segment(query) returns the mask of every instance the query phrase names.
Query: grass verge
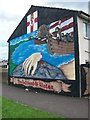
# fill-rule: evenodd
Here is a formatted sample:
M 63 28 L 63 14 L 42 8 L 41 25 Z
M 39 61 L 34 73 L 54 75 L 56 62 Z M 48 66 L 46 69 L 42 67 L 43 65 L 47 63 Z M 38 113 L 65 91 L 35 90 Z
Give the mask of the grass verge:
M 0 95 L 0 120 L 1 120 L 2 116 L 2 108 L 1 110 L 2 106 L 2 97 Z
M 2 118 L 59 118 L 61 120 L 66 120 L 61 116 L 57 115 L 43 111 L 36 108 L 34 108 L 30 106 L 25 105 L 17 102 L 10 99 L 8 99 L 4 97 L 2 97 Z M 1 100 L 1 96 L 0 98 Z

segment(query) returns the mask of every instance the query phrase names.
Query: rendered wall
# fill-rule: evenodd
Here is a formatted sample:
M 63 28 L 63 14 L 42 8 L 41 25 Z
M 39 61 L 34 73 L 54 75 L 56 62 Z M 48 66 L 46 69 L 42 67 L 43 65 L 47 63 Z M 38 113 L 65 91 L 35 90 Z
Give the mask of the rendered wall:
M 90 38 L 85 38 L 84 35 L 83 26 L 83 22 L 84 22 L 88 23 L 89 22 L 85 20 L 80 18 L 81 17 L 76 18 L 78 19 L 78 27 L 79 41 L 79 53 L 80 57 L 79 55 L 80 59 L 80 64 L 86 64 L 84 63 L 89 62 L 90 58 L 89 60 L 90 52 L 89 46 L 90 42 Z
M 85 66 L 86 62 L 90 63 L 88 62 L 90 62 L 90 47 L 89 49 L 90 41 L 90 36 L 89 38 L 90 35 L 87 36 L 89 37 L 85 38 L 84 35 L 83 25 L 84 21 L 86 23 L 88 23 L 88 21 L 80 18 L 80 17 L 77 18 L 78 22 L 78 36 L 79 40 L 78 38 L 79 46 L 79 57 L 81 69 L 81 93 L 82 91 L 84 95 L 90 94 L 89 88 L 90 84 L 89 72 L 90 71 L 89 64 L 87 68 L 86 66 L 88 65 Z M 90 27 L 89 25 L 88 34 L 90 31 Z

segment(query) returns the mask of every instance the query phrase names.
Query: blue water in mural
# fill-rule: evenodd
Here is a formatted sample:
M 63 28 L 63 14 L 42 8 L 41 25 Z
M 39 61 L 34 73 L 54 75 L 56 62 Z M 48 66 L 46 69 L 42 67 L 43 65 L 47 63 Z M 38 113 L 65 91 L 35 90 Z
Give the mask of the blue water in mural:
M 10 41 L 10 45 L 14 45 L 22 41 L 27 41 L 30 36 L 36 37 L 37 35 L 37 30 L 31 33 L 25 34 L 19 37 L 15 38 L 11 40 Z
M 15 64 L 18 65 L 22 63 L 23 61 L 24 63 L 24 60 L 32 54 L 38 52 L 42 52 L 43 59 L 42 57 L 42 59 L 47 62 L 51 64 L 56 67 L 57 67 L 63 64 L 67 64 L 67 63 L 72 61 L 72 59 L 73 61 L 75 57 L 74 54 L 61 55 L 57 55 L 55 54 L 56 55 L 52 55 L 48 52 L 48 48 L 47 44 L 36 45 L 34 44 L 34 40 L 30 40 L 32 41 L 25 42 L 19 45 L 15 50 L 12 55 L 12 59 Z

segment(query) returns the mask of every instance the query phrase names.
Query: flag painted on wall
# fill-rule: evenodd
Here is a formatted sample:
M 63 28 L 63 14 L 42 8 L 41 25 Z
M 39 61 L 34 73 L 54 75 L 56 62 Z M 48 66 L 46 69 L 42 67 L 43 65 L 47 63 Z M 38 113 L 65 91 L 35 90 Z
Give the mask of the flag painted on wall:
M 27 33 L 29 33 L 37 30 L 38 28 L 38 12 L 36 10 L 35 12 L 27 16 Z
M 69 18 L 62 19 L 58 21 L 56 21 L 50 24 L 50 28 L 49 32 L 52 34 L 54 34 L 55 30 L 57 27 L 60 28 L 62 33 L 64 33 L 64 34 L 73 32 L 74 23 L 73 22 L 73 17 L 67 17 Z

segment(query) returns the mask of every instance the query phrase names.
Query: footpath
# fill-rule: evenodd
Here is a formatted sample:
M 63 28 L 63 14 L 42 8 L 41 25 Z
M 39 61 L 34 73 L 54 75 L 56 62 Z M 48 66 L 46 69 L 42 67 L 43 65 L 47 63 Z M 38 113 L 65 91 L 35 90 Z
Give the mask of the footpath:
M 89 116 L 90 100 L 88 98 L 84 98 L 72 97 L 59 95 L 48 93 L 44 93 L 42 92 L 38 93 L 34 91 L 25 91 L 25 89 L 24 88 L 20 88 L 10 85 L 6 84 L 8 83 L 3 83 L 2 86 L 2 96 L 4 96 L 17 101 L 24 104 L 33 106 L 34 107 L 38 108 L 42 110 L 56 114 L 61 115 L 67 118 L 88 118 Z

